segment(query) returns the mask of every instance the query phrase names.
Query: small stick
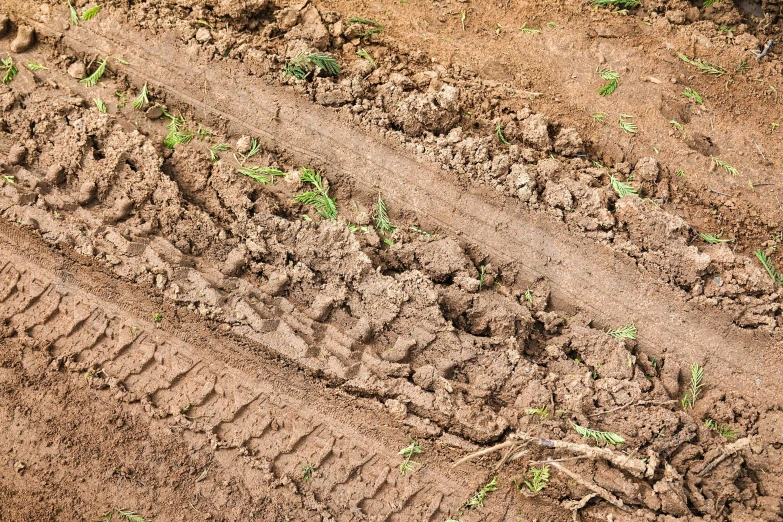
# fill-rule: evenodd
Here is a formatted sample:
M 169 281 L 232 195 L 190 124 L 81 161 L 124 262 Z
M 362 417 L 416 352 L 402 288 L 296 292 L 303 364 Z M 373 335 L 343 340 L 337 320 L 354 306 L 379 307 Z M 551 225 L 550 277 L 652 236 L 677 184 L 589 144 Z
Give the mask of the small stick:
M 751 438 L 747 437 L 729 444 L 723 449 L 723 453 L 708 464 L 697 474 L 702 477 L 713 469 L 725 459 L 750 446 Z
M 758 144 L 755 139 L 752 139 L 753 142 L 759 153 L 765 160 L 766 161 L 768 161 L 766 157 Z
M 719 191 L 713 190 L 715 189 L 710 189 L 711 192 L 722 195 L 729 197 L 731 197 L 730 195 Z
M 595 484 L 586 481 L 579 475 L 569 470 L 560 464 L 553 461 L 552 466 L 563 472 L 578 483 L 584 486 L 588 489 L 592 491 L 605 500 L 616 507 L 627 512 L 630 510 L 623 504 L 623 502 L 605 489 Z
M 581 456 L 570 457 L 558 459 L 550 459 L 534 461 L 529 462 L 530 465 L 548 464 L 550 463 L 563 462 L 588 458 L 584 455 L 579 455 Z
M 452 465 L 452 469 L 464 463 L 484 455 L 493 453 L 499 451 L 504 448 L 510 446 L 516 445 L 518 441 L 512 439 L 488 448 L 479 451 L 468 455 L 459 460 Z

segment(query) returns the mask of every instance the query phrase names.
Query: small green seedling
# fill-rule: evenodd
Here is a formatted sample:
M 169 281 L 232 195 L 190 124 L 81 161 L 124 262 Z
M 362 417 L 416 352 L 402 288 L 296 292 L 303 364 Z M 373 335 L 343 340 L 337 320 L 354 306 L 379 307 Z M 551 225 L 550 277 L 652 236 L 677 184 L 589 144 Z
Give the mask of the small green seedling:
M 68 2 L 70 18 L 72 23 L 76 26 L 80 25 L 79 24 L 79 17 L 77 12 L 73 5 L 69 2 Z
M 391 234 L 398 228 L 392 224 L 389 217 L 387 207 L 381 197 L 380 193 L 379 193 L 375 211 L 376 229 L 382 234 Z
M 774 132 L 776 131 L 779 126 L 780 128 L 780 124 L 776 122 L 772 122 L 771 125 L 771 131 Z
M 688 389 L 685 392 L 681 404 L 684 410 L 692 409 L 700 396 L 704 385 L 703 383 L 704 369 L 697 364 L 694 364 L 690 366 L 691 372 L 691 377 Z
M 360 57 L 368 61 L 372 67 L 373 69 L 377 69 L 377 63 L 373 57 L 366 50 L 362 48 L 360 48 L 357 52 L 356 54 Z
M 627 9 L 639 6 L 642 3 L 638 0 L 590 0 L 591 4 L 599 6 L 617 6 L 622 7 Z
M 107 112 L 107 108 L 105 104 L 102 99 L 98 98 L 94 98 L 93 100 L 96 106 L 100 112 L 105 113 Z
M 9 184 L 15 184 L 15 177 L 12 175 L 0 175 L 0 179 Z
M 783 285 L 783 273 L 778 272 L 764 250 L 758 249 L 753 252 L 757 258 L 761 263 L 769 275 L 777 285 Z
M 434 234 L 425 231 L 416 226 L 412 226 L 408 229 L 423 236 L 428 237 L 432 237 Z
M 717 65 L 715 65 L 697 58 L 693 59 L 690 58 L 684 54 L 678 52 L 678 57 L 683 61 L 697 68 L 702 73 L 711 75 L 720 76 L 726 73 L 725 69 Z
M 538 34 L 542 32 L 541 29 L 536 29 L 528 28 L 526 27 L 526 23 L 525 23 L 520 27 L 520 31 L 524 34 Z
M 603 112 L 599 112 L 597 113 L 596 113 L 591 116 L 594 122 L 599 123 L 604 123 L 604 120 L 607 115 Z
M 38 71 L 41 70 L 49 70 L 44 65 L 34 62 L 29 62 L 27 65 L 28 69 L 32 72 Z
M 276 176 L 285 177 L 286 173 L 275 168 L 255 166 L 251 166 L 238 169 L 238 173 L 247 176 L 264 185 L 272 183 Z
M 679 177 L 684 178 L 686 174 L 684 170 L 680 169 L 678 169 L 675 173 L 675 175 Z
M 608 330 L 607 334 L 616 339 L 625 339 L 636 340 L 637 328 L 632 322 L 632 324 L 613 329 Z
M 720 233 L 714 235 L 710 234 L 703 233 L 699 233 L 700 238 L 706 242 L 710 244 L 717 244 L 731 242 L 735 239 L 722 238 L 723 231 L 718 232 Z
M 405 457 L 399 468 L 400 473 L 403 477 L 408 472 L 414 470 L 414 465 L 419 464 L 411 459 L 417 454 L 421 454 L 423 452 L 421 448 L 412 437 L 409 436 L 410 444 L 399 451 L 398 455 Z
M 116 90 L 115 95 L 118 99 L 117 108 L 120 109 L 124 107 L 126 105 L 127 101 L 125 94 L 118 91 L 117 92 Z
M 622 444 L 626 441 L 623 437 L 611 432 L 602 432 L 578 425 L 572 422 L 572 425 L 577 433 L 579 433 L 583 438 L 595 440 L 597 442 L 602 441 L 611 445 L 617 445 Z
M 528 415 L 538 415 L 541 420 L 547 419 L 549 414 L 547 406 L 540 408 L 530 409 L 526 409 L 525 412 Z
M 147 82 L 145 82 L 138 97 L 132 102 L 132 107 L 138 110 L 142 109 L 145 105 L 149 103 Z
M 734 167 L 725 161 L 715 157 L 711 157 L 712 162 L 719 168 L 723 168 L 726 172 L 734 176 L 738 175 L 738 170 Z
M 676 128 L 682 135 L 683 137 L 687 137 L 684 127 L 684 126 L 675 120 L 671 120 L 668 122 Z
M 531 479 L 523 482 L 532 493 L 537 493 L 545 489 L 550 479 L 549 466 L 547 464 L 541 468 L 532 467 L 526 475 Z
M 216 144 L 209 148 L 210 158 L 211 162 L 214 163 L 220 160 L 219 152 L 230 150 L 230 146 L 227 144 Z
M 630 195 L 638 195 L 637 190 L 631 186 L 619 181 L 614 175 L 610 175 L 610 184 L 612 188 L 617 194 L 619 198 L 621 198 Z
M 5 73 L 3 77 L 3 83 L 7 85 L 13 80 L 18 73 L 18 69 L 14 63 L 13 59 L 10 56 L 7 58 L 0 59 L 0 72 L 4 71 Z
M 335 201 L 329 197 L 328 193 L 329 189 L 320 175 L 315 170 L 302 168 L 301 181 L 305 183 L 311 183 L 316 189 L 297 195 L 294 199 L 295 201 L 314 206 L 318 214 L 327 219 L 337 219 L 338 212 Z
M 202 141 L 207 137 L 213 136 L 213 132 L 210 130 L 204 127 L 200 124 L 198 124 L 198 125 L 196 133 L 200 141 Z
M 81 19 L 84 21 L 87 21 L 95 17 L 100 11 L 102 7 L 101 5 L 96 5 L 83 11 Z
M 637 126 L 634 122 L 629 120 L 634 119 L 634 115 L 625 114 L 621 114 L 618 121 L 621 129 L 625 132 L 631 134 L 635 134 L 637 131 Z
M 313 472 L 314 474 L 315 469 L 314 467 L 309 465 L 305 465 L 300 467 L 299 470 L 304 472 L 303 481 L 308 482 L 312 480 Z
M 326 72 L 329 76 L 337 76 L 341 71 L 341 67 L 338 61 L 332 57 L 319 53 L 312 53 L 300 52 L 292 59 L 286 63 L 285 72 L 285 76 L 293 76 L 300 80 L 304 79 L 312 73 L 316 67 L 320 68 Z
M 348 20 L 350 24 L 360 24 L 369 26 L 371 27 L 359 36 L 363 39 L 379 33 L 384 32 L 384 26 L 378 22 L 374 20 L 369 19 L 356 16 L 352 16 Z
M 739 64 L 735 67 L 735 72 L 744 73 L 750 70 L 750 66 L 747 60 L 741 60 Z
M 736 440 L 737 436 L 739 432 L 729 425 L 720 425 L 715 421 L 711 419 L 707 419 L 705 422 L 705 426 L 710 429 L 718 432 L 722 436 L 730 440 Z
M 603 79 L 607 81 L 599 91 L 599 95 L 603 96 L 607 96 L 613 93 L 619 85 L 619 74 L 609 68 L 597 68 L 596 73 Z
M 524 293 L 524 297 L 525 301 L 526 301 L 532 305 L 533 303 L 533 295 L 532 291 L 528 288 Z
M 511 145 L 510 144 L 505 137 L 502 131 L 501 125 L 502 124 L 498 123 L 495 130 L 495 133 L 501 142 L 507 145 Z
M 163 318 L 163 317 L 162 313 L 158 312 L 153 315 L 153 321 L 158 324 L 162 322 Z
M 246 153 L 235 153 L 234 158 L 238 163 L 243 164 L 249 159 L 256 155 L 260 150 L 260 144 L 256 138 L 251 138 L 251 145 L 250 150 Z
M 164 112 L 164 115 L 170 118 L 170 122 L 167 126 L 169 132 L 164 141 L 164 145 L 171 149 L 174 149 L 176 144 L 186 144 L 193 140 L 194 136 L 193 132 L 185 129 L 186 122 L 180 111 L 177 116 L 174 116 Z
M 105 72 L 107 64 L 107 58 L 103 58 L 100 62 L 96 70 L 90 75 L 85 78 L 80 80 L 80 83 L 82 83 L 89 87 L 93 87 L 98 83 Z
M 720 2 L 720 0 L 704 0 L 703 5 L 704 9 L 705 8 L 709 7 L 715 4 Z
M 150 520 L 146 519 L 137 513 L 133 511 L 127 510 L 117 510 L 117 514 L 120 520 L 124 520 L 128 522 L 153 522 Z
M 683 96 L 691 100 L 700 105 L 703 105 L 703 100 L 701 96 L 693 88 L 687 87 L 683 92 Z
M 481 487 L 466 504 L 466 507 L 470 507 L 483 508 L 485 499 L 489 493 L 497 491 L 497 482 L 498 476 L 494 476 L 492 480 L 488 483 Z
M 482 265 L 480 266 L 479 275 L 479 291 L 481 291 L 483 287 L 485 278 L 486 276 L 486 265 Z

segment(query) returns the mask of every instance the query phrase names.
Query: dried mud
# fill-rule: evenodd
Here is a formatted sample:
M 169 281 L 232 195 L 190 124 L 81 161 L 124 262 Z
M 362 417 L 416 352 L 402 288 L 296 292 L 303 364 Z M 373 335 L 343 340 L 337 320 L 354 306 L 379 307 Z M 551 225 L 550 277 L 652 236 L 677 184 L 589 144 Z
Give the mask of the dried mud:
M 0 187 L 0 343 L 0 422 L 6 435 L 0 470 L 0 519 L 94 519 L 113 509 L 129 508 L 155 520 L 248 520 L 515 520 L 519 518 L 555 520 L 777 520 L 781 519 L 779 357 L 783 320 L 778 287 L 748 251 L 753 240 L 775 230 L 772 210 L 735 244 L 704 246 L 676 206 L 707 210 L 711 202 L 682 194 L 675 175 L 654 157 L 604 151 L 575 127 L 551 120 L 506 83 L 491 80 L 458 63 L 441 65 L 397 39 L 320 5 L 217 2 L 112 2 L 77 28 L 62 5 L 42 5 L 30 13 L 11 2 L 5 38 L 20 66 L 35 60 L 49 69 L 21 73 L 0 91 L 4 183 Z M 339 206 L 338 220 L 328 220 L 293 198 L 306 189 L 300 178 L 307 167 L 318 169 Z M 282 75 L 288 61 L 304 50 L 332 53 L 345 67 L 336 80 L 319 72 L 300 80 Z M 523 436 L 540 442 L 501 467 L 492 453 L 453 469 L 452 463 L 472 452 Z M 570 280 L 634 273 L 635 293 L 594 296 Z M 168 149 L 163 143 L 169 121 L 159 108 L 211 131 Z M 655 321 L 638 323 L 640 340 L 612 338 L 605 330 L 618 307 Z M 553 466 L 549 486 L 534 496 L 522 484 L 534 462 L 557 458 L 578 480 Z M 693 409 L 681 406 L 693 362 L 706 366 L 707 385 Z M 618 434 L 626 443 L 600 451 L 573 430 L 575 424 Z M 265 185 L 237 172 L 252 163 L 286 172 Z M 94 70 L 98 59 L 112 56 L 100 87 L 86 87 L 75 78 Z M 423 447 L 411 473 L 398 471 L 409 436 Z M 394 232 L 383 233 L 375 227 L 378 197 L 388 201 Z M 151 91 L 146 117 L 129 103 L 146 81 Z M 499 487 L 478 507 L 469 500 L 497 474 Z M 610 176 L 632 184 L 641 195 L 617 198 Z M 561 260 L 546 255 L 558 245 L 581 259 Z M 536 243 L 514 232 L 513 223 L 528 224 Z M 248 152 L 250 136 L 260 139 L 252 159 L 233 154 Z M 211 162 L 208 148 L 221 143 L 231 145 Z M 323 135 L 340 126 L 362 128 L 368 138 L 355 131 Z M 370 52 L 378 67 L 354 54 L 360 46 Z M 110 108 L 104 114 L 91 103 L 99 94 Z M 24 25 L 36 29 L 37 46 L 26 35 Z M 719 434 L 705 420 L 733 430 Z

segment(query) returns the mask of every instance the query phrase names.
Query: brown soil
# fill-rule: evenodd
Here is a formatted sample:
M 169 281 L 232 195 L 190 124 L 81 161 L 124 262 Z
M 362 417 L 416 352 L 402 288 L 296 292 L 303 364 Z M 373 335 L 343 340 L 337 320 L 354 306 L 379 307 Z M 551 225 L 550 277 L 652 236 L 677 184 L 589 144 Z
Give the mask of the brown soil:
M 780 4 L 723 1 L 704 9 L 680 0 L 647 3 L 624 14 L 582 3 L 423 1 L 328 2 L 147 0 L 106 2 L 95 18 L 72 23 L 67 4 L 6 2 L 0 15 L 0 53 L 13 59 L 20 72 L 0 88 L 0 425 L 0 520 L 118 520 L 129 510 L 146 520 L 732 520 L 781 520 L 783 323 L 780 286 L 753 253 L 762 248 L 774 263 L 781 236 L 778 172 L 783 156 L 776 122 L 783 120 L 776 89 L 783 70 L 774 45 L 762 59 L 748 52 L 781 35 Z M 293 198 L 314 186 L 300 179 L 317 171 L 338 207 L 335 221 Z M 336 78 L 320 67 L 289 75 L 300 53 L 323 52 L 343 66 Z M 608 67 L 621 74 L 616 92 L 602 98 L 596 67 Z M 694 363 L 704 368 L 704 385 L 692 408 L 685 404 Z M 676 53 L 724 67 L 721 78 L 700 74 Z M 540 492 L 528 491 L 532 468 L 547 466 L 552 478 Z M 581 437 L 574 425 L 616 434 L 622 445 Z M 254 166 L 276 168 L 265 184 L 238 171 Z M 405 474 L 401 449 L 415 442 L 421 450 Z M 95 87 L 79 81 L 106 59 L 106 69 Z M 378 198 L 384 199 L 393 228 L 385 231 L 378 222 Z M 632 114 L 639 131 L 625 134 L 617 123 L 620 114 Z M 635 338 L 614 338 L 607 330 L 633 323 Z M 698 234 L 720 232 L 733 242 L 709 245 Z M 619 197 L 610 181 L 631 185 L 639 194 Z M 687 86 L 702 94 L 703 106 L 681 96 Z M 178 143 L 163 141 L 180 120 Z M 150 99 L 133 106 L 144 84 Z M 716 168 L 716 157 L 739 171 Z

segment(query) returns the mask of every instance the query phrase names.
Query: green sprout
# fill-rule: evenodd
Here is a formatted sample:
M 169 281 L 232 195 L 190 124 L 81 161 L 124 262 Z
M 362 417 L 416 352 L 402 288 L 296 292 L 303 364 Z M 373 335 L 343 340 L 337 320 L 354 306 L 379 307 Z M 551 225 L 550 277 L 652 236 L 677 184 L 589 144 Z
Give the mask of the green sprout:
M 81 17 L 83 21 L 87 21 L 95 17 L 100 11 L 102 7 L 101 5 L 97 5 L 85 10 L 84 10 Z
M 494 477 L 491 481 L 480 488 L 471 498 L 466 504 L 466 507 L 472 507 L 483 508 L 488 493 L 497 491 L 497 482 L 498 476 L 494 476 Z
M 414 470 L 414 465 L 419 464 L 412 460 L 413 456 L 417 454 L 421 454 L 423 452 L 421 448 L 412 437 L 409 436 L 410 444 L 398 452 L 398 455 L 403 456 L 405 460 L 401 464 L 399 468 L 400 473 L 403 477 L 408 472 Z
M 629 185 L 619 181 L 614 175 L 610 175 L 610 184 L 620 199 L 621 198 L 630 195 L 639 195 L 636 189 Z
M 731 242 L 735 240 L 733 239 L 722 238 L 723 231 L 718 232 L 720 233 L 714 235 L 705 233 L 699 233 L 700 238 L 706 242 L 710 244 L 717 244 Z
M 330 75 L 335 76 L 341 72 L 341 68 L 339 62 L 332 57 L 319 53 L 312 53 L 300 52 L 292 59 L 286 63 L 285 72 L 285 76 L 293 76 L 300 80 L 304 79 L 314 71 L 317 66 Z
M 701 96 L 693 88 L 687 87 L 683 92 L 683 96 L 691 100 L 700 105 L 703 105 L 703 100 Z
M 608 330 L 607 334 L 616 339 L 623 339 L 636 340 L 637 328 L 632 322 L 632 324 Z
M 335 220 L 338 213 L 335 201 L 329 197 L 328 193 L 329 189 L 328 185 L 324 185 L 323 177 L 314 170 L 303 168 L 300 181 L 314 185 L 315 189 L 295 196 L 295 201 L 314 206 L 318 214 L 327 219 Z
M 691 377 L 688 389 L 685 392 L 681 404 L 684 409 L 693 408 L 699 397 L 703 388 L 703 380 L 704 368 L 699 366 L 698 364 L 694 364 L 690 367 L 691 371 Z
M 262 184 L 269 184 L 273 182 L 274 177 L 279 176 L 286 176 L 286 173 L 275 168 L 267 167 L 252 166 L 238 169 L 239 173 L 249 177 Z
M 597 68 L 596 71 L 602 79 L 607 80 L 603 87 L 599 91 L 599 95 L 603 96 L 607 96 L 611 94 L 615 91 L 619 84 L 619 74 L 608 68 Z
M 80 80 L 80 83 L 84 83 L 86 86 L 91 87 L 95 86 L 101 78 L 105 72 L 107 63 L 107 59 L 105 58 L 100 62 L 98 67 L 92 74 L 85 78 Z
M 572 422 L 572 425 L 577 433 L 579 433 L 583 438 L 596 440 L 596 442 L 601 441 L 611 445 L 617 445 L 625 443 L 625 439 L 615 433 L 598 431 L 578 425 Z
M 144 105 L 149 103 L 147 82 L 145 82 L 138 97 L 132 102 L 132 107 L 138 110 L 142 109 Z
M 7 58 L 0 59 L 0 72 L 5 71 L 3 78 L 3 83 L 7 85 L 13 80 L 18 73 L 18 69 L 10 56 Z
M 546 487 L 550 477 L 549 470 L 549 466 L 546 465 L 541 468 L 536 468 L 534 467 L 525 475 L 530 477 L 530 481 L 526 480 L 525 484 L 531 492 L 536 493 L 540 492 Z

